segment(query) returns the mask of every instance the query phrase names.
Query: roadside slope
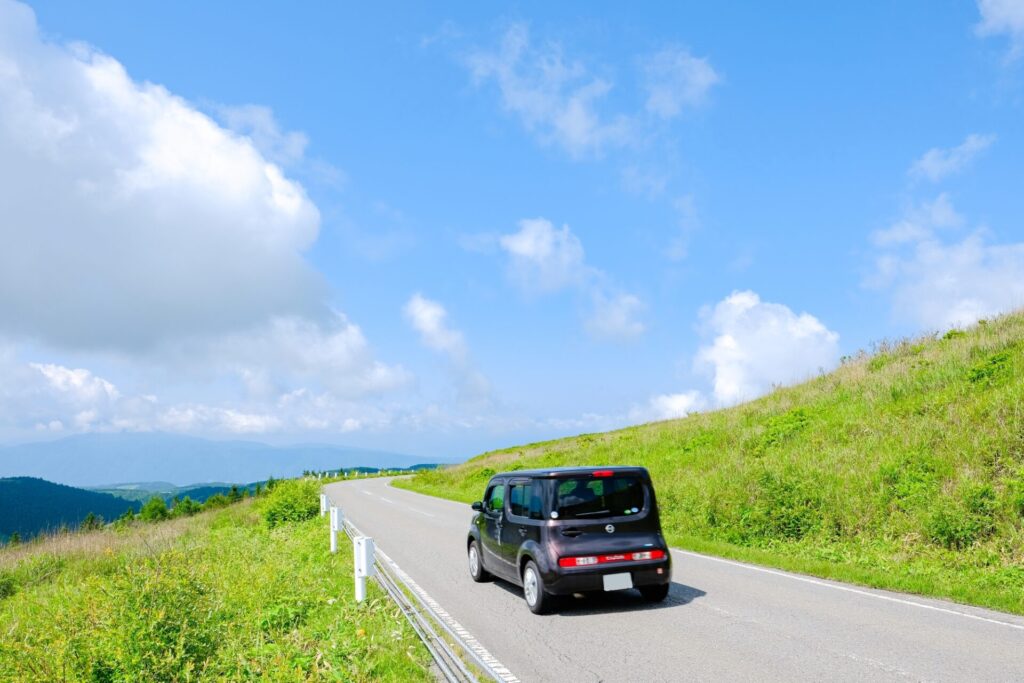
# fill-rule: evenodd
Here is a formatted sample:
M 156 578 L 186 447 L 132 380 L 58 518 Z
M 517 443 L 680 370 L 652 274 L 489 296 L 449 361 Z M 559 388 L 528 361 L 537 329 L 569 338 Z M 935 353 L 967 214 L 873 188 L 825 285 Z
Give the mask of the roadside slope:
M 466 502 L 479 498 L 487 478 L 497 471 L 534 467 L 597 464 L 638 464 L 648 467 L 656 483 L 666 534 L 672 545 L 862 584 L 943 597 L 1024 614 L 1024 314 L 1019 312 L 961 331 L 883 346 L 874 354 L 847 359 L 836 371 L 736 407 L 599 434 L 590 434 L 485 453 L 453 468 L 420 473 L 395 485 Z

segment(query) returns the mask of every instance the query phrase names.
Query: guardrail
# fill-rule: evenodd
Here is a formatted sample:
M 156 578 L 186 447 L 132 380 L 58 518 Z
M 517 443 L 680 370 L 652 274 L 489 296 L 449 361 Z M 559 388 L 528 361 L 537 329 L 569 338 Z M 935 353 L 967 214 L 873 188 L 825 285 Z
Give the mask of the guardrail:
M 343 532 L 353 541 L 356 579 L 356 597 L 359 602 L 365 597 L 365 578 L 374 578 L 400 608 L 405 617 L 426 647 L 441 674 L 450 683 L 479 683 L 479 679 L 472 667 L 478 668 L 486 678 L 501 683 L 512 683 L 519 680 L 500 664 L 461 627 L 449 625 L 450 619 L 440 606 L 429 597 L 385 552 L 374 546 L 372 538 L 366 537 L 345 517 L 340 508 L 333 506 L 327 494 L 321 494 L 321 517 L 330 512 L 331 553 L 337 550 L 337 533 Z M 453 642 L 449 643 L 438 631 L 438 625 Z M 468 664 L 455 648 L 462 652 L 472 665 Z

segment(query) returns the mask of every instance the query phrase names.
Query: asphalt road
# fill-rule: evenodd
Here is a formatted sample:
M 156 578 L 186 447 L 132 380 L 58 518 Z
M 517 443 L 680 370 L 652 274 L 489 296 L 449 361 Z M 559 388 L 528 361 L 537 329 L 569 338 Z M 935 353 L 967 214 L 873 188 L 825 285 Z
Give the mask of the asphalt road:
M 649 607 L 632 590 L 564 601 L 556 613 L 544 616 L 530 614 L 519 588 L 500 581 L 478 584 L 471 581 L 466 565 L 465 538 L 472 512 L 468 506 L 392 488 L 387 479 L 367 479 L 328 485 L 328 496 L 343 512 L 498 660 L 522 681 L 859 681 L 1024 681 L 1024 618 L 937 600 L 857 587 L 676 550 L 673 554 L 673 585 L 667 602 Z

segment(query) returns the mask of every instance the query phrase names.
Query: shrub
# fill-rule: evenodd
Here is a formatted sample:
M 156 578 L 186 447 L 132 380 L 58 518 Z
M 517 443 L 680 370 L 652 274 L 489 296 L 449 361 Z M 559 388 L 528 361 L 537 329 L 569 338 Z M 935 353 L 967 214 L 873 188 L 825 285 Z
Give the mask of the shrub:
M 988 385 L 992 384 L 997 380 L 1008 374 L 1011 362 L 1011 354 L 1009 348 L 1004 350 L 994 353 L 975 365 L 971 368 L 968 375 L 970 382 L 977 384 Z
M 966 485 L 958 503 L 945 498 L 932 513 L 926 524 L 926 530 L 931 541 L 949 549 L 962 550 L 991 535 L 995 528 L 994 519 L 996 508 L 996 496 L 991 486 L 987 484 Z
M 17 591 L 17 586 L 13 576 L 9 573 L 4 571 L 0 571 L 0 600 L 2 600 L 13 595 Z
M 782 472 L 764 471 L 757 482 L 755 503 L 747 519 L 747 526 L 759 536 L 768 539 L 774 538 L 792 540 L 799 540 L 816 529 L 820 523 L 820 510 L 821 502 L 817 487 L 809 479 L 792 472 Z
M 162 497 L 155 496 L 147 501 L 140 511 L 140 518 L 145 521 L 152 522 L 162 521 L 169 517 L 169 512 L 165 501 Z
M 284 523 L 300 521 L 311 518 L 319 514 L 319 484 L 314 480 L 285 480 L 277 483 L 274 488 L 263 500 L 262 509 L 264 520 L 272 528 Z
M 804 429 L 810 423 L 810 415 L 804 408 L 798 408 L 779 415 L 773 416 L 767 420 L 764 432 L 752 442 L 752 451 L 759 456 L 771 448 L 787 440 Z

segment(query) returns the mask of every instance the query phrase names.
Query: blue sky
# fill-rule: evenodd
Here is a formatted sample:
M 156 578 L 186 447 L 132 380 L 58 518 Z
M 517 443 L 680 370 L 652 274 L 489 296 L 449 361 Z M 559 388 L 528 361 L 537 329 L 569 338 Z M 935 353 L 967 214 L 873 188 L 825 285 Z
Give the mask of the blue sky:
M 271 441 L 330 441 L 457 459 L 491 447 L 663 418 L 729 405 L 814 374 L 874 342 L 962 325 L 1024 304 L 1024 116 L 1024 2 L 1017 0 L 855 6 L 676 3 L 661 9 L 590 3 L 459 7 L 256 4 L 245 9 L 206 3 L 19 3 L 0 2 L 0 203 L 8 206 L 0 233 L 8 247 L 0 258 L 0 371 L 6 375 L 0 436 L 9 443 L 86 431 L 159 430 Z

